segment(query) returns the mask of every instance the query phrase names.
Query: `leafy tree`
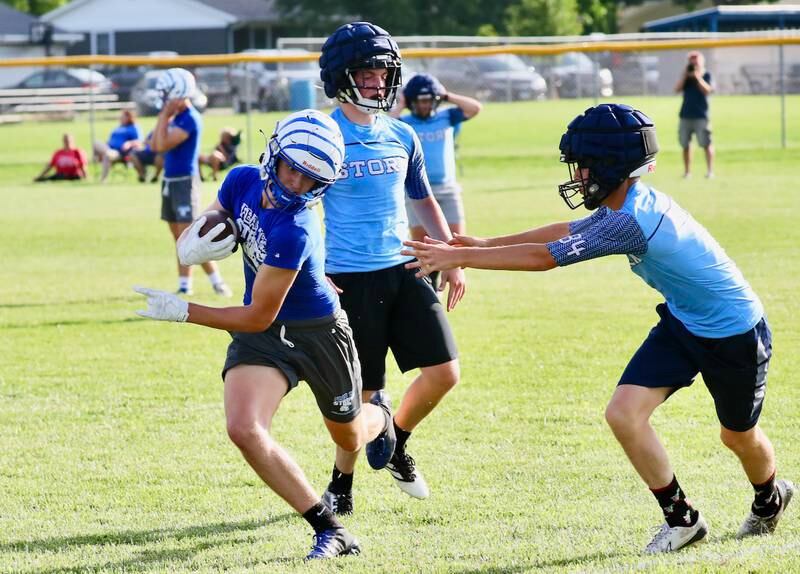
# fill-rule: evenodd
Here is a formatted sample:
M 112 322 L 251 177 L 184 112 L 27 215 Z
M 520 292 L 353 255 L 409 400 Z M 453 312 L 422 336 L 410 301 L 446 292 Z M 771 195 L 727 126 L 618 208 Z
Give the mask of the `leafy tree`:
M 0 0 L 3 3 L 16 10 L 36 16 L 43 14 L 61 6 L 69 2 L 69 0 Z
M 520 0 L 520 2 L 510 6 L 506 9 L 505 26 L 509 35 L 533 35 L 537 36 L 574 35 L 580 34 L 582 28 L 578 13 L 577 0 Z

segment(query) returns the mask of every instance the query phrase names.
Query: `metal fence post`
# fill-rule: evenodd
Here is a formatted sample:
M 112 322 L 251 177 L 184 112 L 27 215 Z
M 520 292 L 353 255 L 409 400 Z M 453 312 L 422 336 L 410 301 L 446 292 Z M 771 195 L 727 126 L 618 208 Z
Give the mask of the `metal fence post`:
M 250 96 L 251 88 L 251 79 L 249 70 L 245 67 L 246 72 L 245 75 L 245 105 L 246 121 L 247 143 L 247 161 L 251 163 L 253 156 L 253 152 L 252 148 L 253 140 L 251 114 L 251 100 Z
M 781 106 L 781 146 L 784 150 L 787 146 L 787 136 L 786 101 L 785 71 L 784 50 L 784 44 L 778 45 L 779 51 L 779 83 Z

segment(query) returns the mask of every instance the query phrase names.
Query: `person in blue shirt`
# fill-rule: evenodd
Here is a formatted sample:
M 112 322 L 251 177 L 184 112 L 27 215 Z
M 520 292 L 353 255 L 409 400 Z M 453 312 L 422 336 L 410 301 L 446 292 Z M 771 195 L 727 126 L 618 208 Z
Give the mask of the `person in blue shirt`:
M 433 193 L 444 214 L 452 234 L 464 234 L 466 230 L 461 188 L 456 179 L 455 142 L 456 131 L 462 123 L 475 117 L 482 109 L 481 103 L 476 99 L 447 91 L 437 78 L 428 74 L 418 74 L 410 79 L 403 89 L 397 108 L 407 107 L 411 113 L 400 115 L 399 119 L 413 127 L 422 145 L 427 173 Z M 410 199 L 406 199 L 411 239 L 422 240 L 426 232 L 416 217 Z M 453 105 L 444 109 L 438 109 L 442 101 Z
M 120 115 L 120 124 L 111 133 L 106 143 L 95 142 L 94 151 L 96 159 L 101 162 L 102 169 L 100 182 L 104 182 L 107 178 L 113 163 L 127 161 L 128 156 L 137 146 L 141 139 L 141 133 L 136 121 L 136 114 L 131 110 L 123 110 Z
M 164 172 L 161 191 L 162 198 L 161 219 L 167 222 L 175 242 L 198 214 L 200 198 L 200 186 L 198 160 L 202 128 L 201 114 L 192 105 L 190 99 L 196 89 L 195 77 L 183 68 L 171 68 L 162 73 L 157 82 L 156 89 L 162 97 L 162 105 L 151 140 L 151 147 L 154 152 L 164 154 Z M 216 294 L 231 298 L 232 293 L 214 262 L 210 261 L 201 264 Z M 192 269 L 178 261 L 178 294 L 192 295 Z
M 640 177 L 654 170 L 658 146 L 653 122 L 643 113 L 625 105 L 605 104 L 591 108 L 573 120 L 560 141 L 561 161 L 569 165 L 570 180 L 559 186 L 559 193 L 572 209 L 582 204 L 596 212 L 587 218 L 545 226 L 516 234 L 491 238 L 456 236 L 451 245 L 428 238 L 423 242 L 408 242 L 405 253 L 418 259 L 408 265 L 423 274 L 458 267 L 543 271 L 612 254 L 626 254 L 632 271 L 664 296 L 665 302 L 656 307 L 660 319 L 626 367 L 606 410 L 606 420 L 639 475 L 650 488 L 664 513 L 665 523 L 646 548 L 647 553 L 675 551 L 707 536 L 708 524 L 679 486 L 666 452 L 649 421 L 654 410 L 680 388 L 690 386 L 699 372 L 714 400 L 723 444 L 738 457 L 755 492 L 750 512 L 736 535 L 740 537 L 773 533 L 796 488 L 790 481 L 776 479 L 775 450 L 758 423 L 766 390 L 767 371 L 772 351 L 771 334 L 761 302 L 738 268 L 707 230 L 668 196 L 642 183 Z
M 711 136 L 712 134 L 708 98 L 713 91 L 712 80 L 710 73 L 706 71 L 704 57 L 701 52 L 693 51 L 688 54 L 686 67 L 675 87 L 675 91 L 683 94 L 682 104 L 679 115 L 679 142 L 683 151 L 684 171 L 684 179 L 691 176 L 691 141 L 692 135 L 696 136 L 698 144 L 705 152 L 707 170 L 705 178 L 713 178 L 714 174 L 713 170 L 714 150 Z
M 216 308 L 189 303 L 171 293 L 138 287 L 134 290 L 147 297 L 147 309 L 137 313 L 151 319 L 192 323 L 229 331 L 232 338 L 222 373 L 228 435 L 258 476 L 308 522 L 315 531 L 314 546 L 307 560 L 361 552 L 358 542 L 323 503 L 294 460 L 270 435 L 271 423 L 283 397 L 303 379 L 308 382 L 331 437 L 341 450 L 354 454 L 367 442 L 367 458 L 374 469 L 387 465 L 395 444 L 391 413 L 382 396 L 362 406 L 360 366 L 351 331 L 336 294 L 324 275 L 324 246 L 318 217 L 310 210 L 336 178 L 344 153 L 341 131 L 329 116 L 315 110 L 302 110 L 279 121 L 258 166 L 239 166 L 229 172 L 209 209 L 229 212 L 239 231 L 246 287 L 242 306 Z M 236 245 L 233 234 L 216 241 L 226 224 L 220 223 L 201 237 L 198 232 L 207 220 L 203 215 L 182 234 L 178 248 L 181 261 L 188 265 L 230 256 Z
M 323 198 L 326 234 L 326 272 L 340 291 L 340 299 L 352 326 L 361 364 L 365 401 L 385 387 L 386 356 L 390 348 L 402 372 L 420 368 L 420 372 L 406 392 L 394 418 L 397 445 L 395 453 L 387 468 L 401 489 L 412 497 L 427 498 L 430 490 L 405 447 L 410 434 L 458 382 L 459 370 L 456 347 L 444 310 L 429 280 L 418 278 L 403 266 L 410 259 L 400 253 L 408 228 L 404 197 L 409 197 L 416 214 L 429 235 L 447 241 L 451 236 L 446 220 L 430 190 L 421 145 L 411 126 L 381 113 L 390 111 L 401 82 L 401 59 L 398 45 L 384 29 L 367 22 L 356 22 L 339 27 L 324 43 L 319 62 L 326 95 L 339 101 L 339 106 L 331 115 L 342 130 L 346 152 L 339 177 Z M 338 450 L 331 480 L 323 499 L 339 514 L 353 511 L 352 485 L 355 457 Z M 465 273 L 458 269 L 443 274 L 442 289 L 449 284 L 447 310 L 453 309 L 465 293 Z
M 150 180 L 151 184 L 157 182 L 163 167 L 163 154 L 155 153 L 151 146 L 153 133 L 151 130 L 147 135 L 142 143 L 134 150 L 130 156 L 131 162 L 137 172 L 139 182 L 144 183 L 147 179 L 147 166 L 154 166 L 154 172 Z

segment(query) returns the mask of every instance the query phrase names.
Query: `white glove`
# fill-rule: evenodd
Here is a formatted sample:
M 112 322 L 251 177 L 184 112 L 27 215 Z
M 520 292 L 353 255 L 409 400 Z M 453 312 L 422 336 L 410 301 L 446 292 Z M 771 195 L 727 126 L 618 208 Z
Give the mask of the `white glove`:
M 188 309 L 188 303 L 175 295 L 168 292 L 135 286 L 134 291 L 147 297 L 147 310 L 137 310 L 136 313 L 140 316 L 156 320 L 179 322 L 185 322 L 188 318 L 189 314 Z
M 219 241 L 213 241 L 225 228 L 225 223 L 219 223 L 203 236 L 199 237 L 199 231 L 206 221 L 206 216 L 200 216 L 188 229 L 177 245 L 177 252 L 180 263 L 185 266 L 197 265 L 210 261 L 223 259 L 232 254 L 235 246 L 235 238 L 233 234 Z

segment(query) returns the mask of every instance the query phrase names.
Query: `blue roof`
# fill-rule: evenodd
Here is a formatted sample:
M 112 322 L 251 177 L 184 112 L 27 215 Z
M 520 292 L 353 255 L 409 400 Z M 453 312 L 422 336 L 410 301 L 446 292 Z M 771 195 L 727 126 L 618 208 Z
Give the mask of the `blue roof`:
M 724 5 L 711 8 L 646 22 L 642 27 L 642 31 L 651 32 L 686 31 L 709 32 L 727 32 L 749 30 L 800 28 L 800 5 Z

